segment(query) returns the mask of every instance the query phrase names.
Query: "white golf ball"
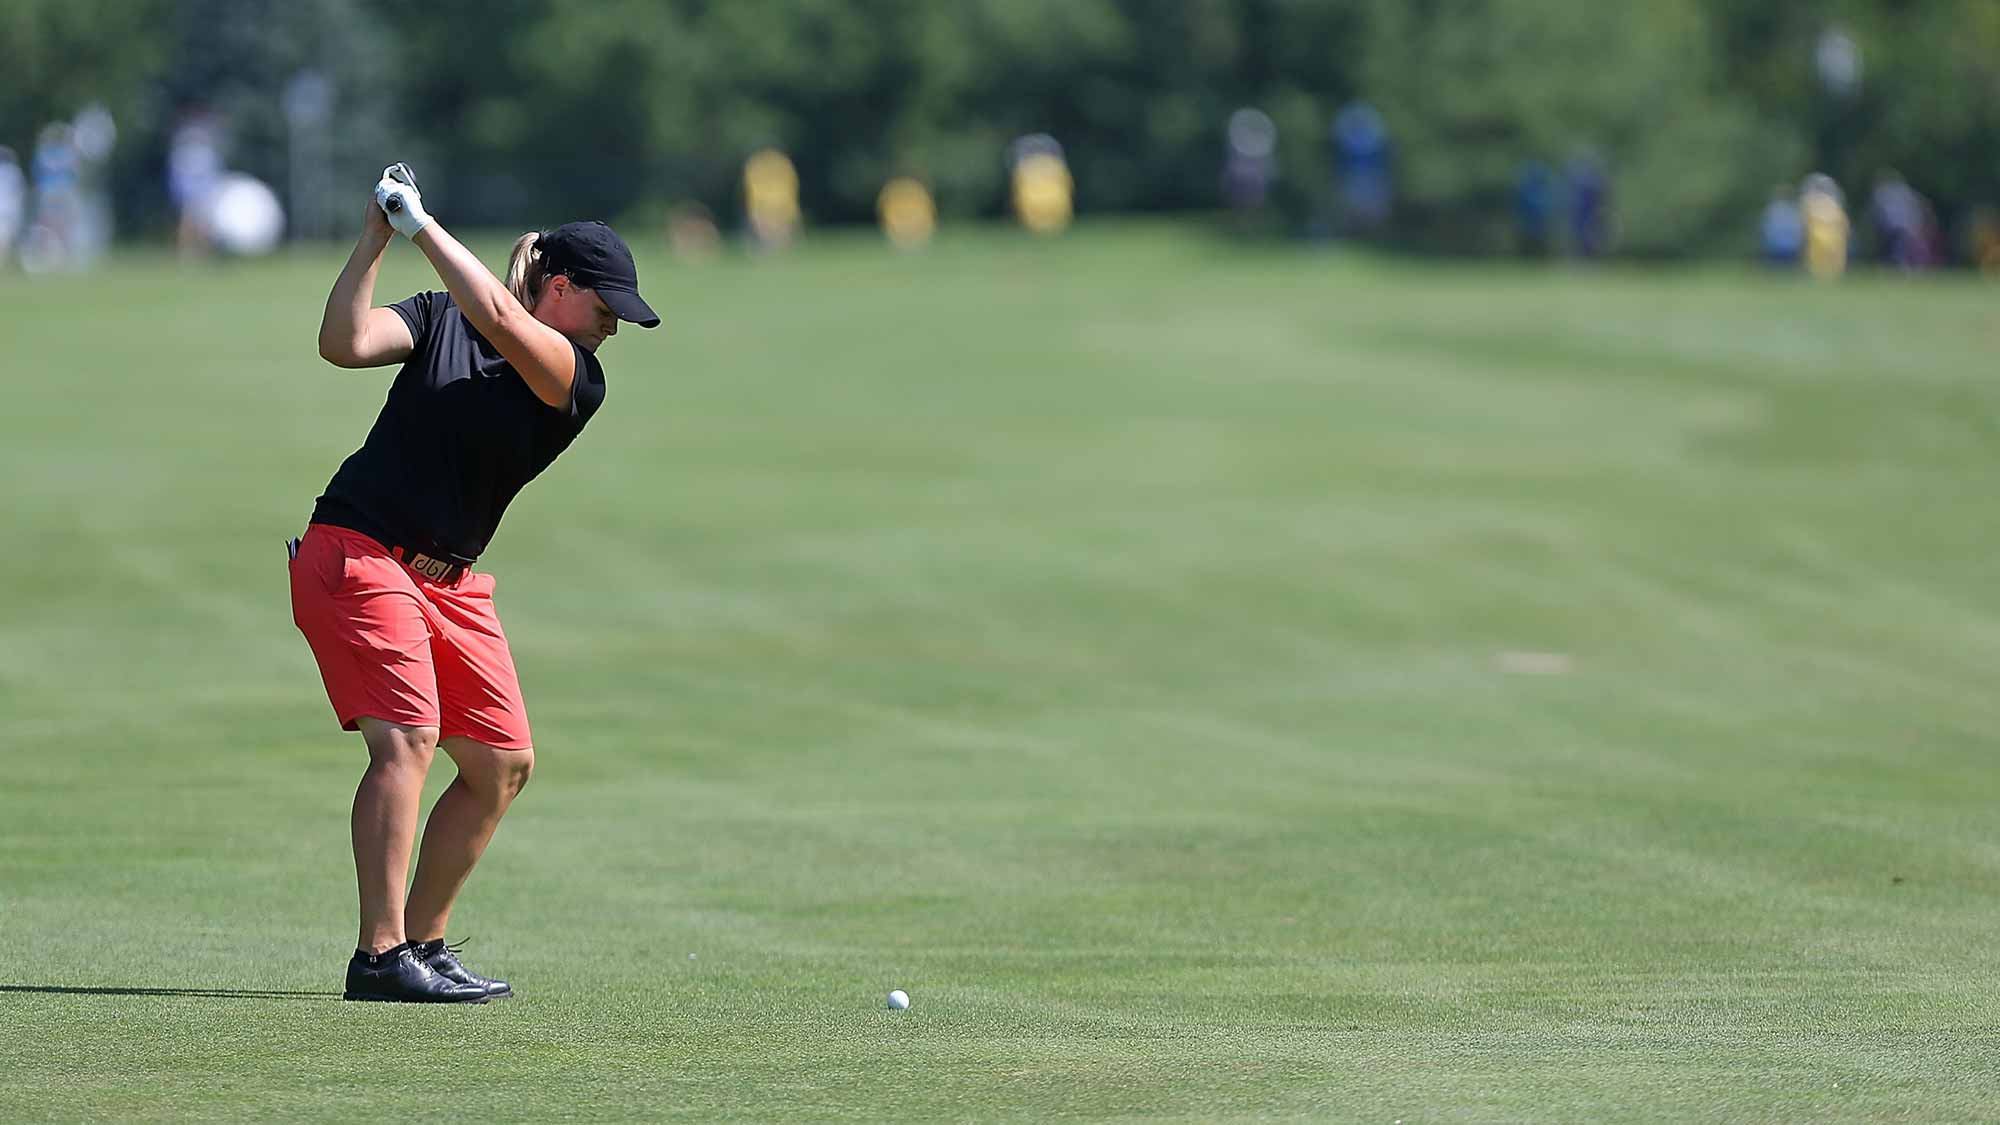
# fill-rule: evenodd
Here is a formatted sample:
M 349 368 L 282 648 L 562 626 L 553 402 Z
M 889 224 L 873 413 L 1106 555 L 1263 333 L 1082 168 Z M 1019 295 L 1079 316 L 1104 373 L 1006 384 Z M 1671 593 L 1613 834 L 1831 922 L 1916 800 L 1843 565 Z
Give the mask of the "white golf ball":
M 903 1010 L 909 1007 L 910 1001 L 907 993 L 899 989 L 890 991 L 887 1000 L 888 1007 L 893 1010 Z

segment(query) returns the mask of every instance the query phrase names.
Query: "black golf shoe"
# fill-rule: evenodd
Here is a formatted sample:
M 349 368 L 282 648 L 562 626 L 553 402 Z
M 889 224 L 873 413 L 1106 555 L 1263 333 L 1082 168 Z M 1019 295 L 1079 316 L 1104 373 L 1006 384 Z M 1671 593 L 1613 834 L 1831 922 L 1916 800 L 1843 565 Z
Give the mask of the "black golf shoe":
M 484 988 L 463 984 L 439 975 L 406 944 L 378 954 L 357 951 L 348 968 L 343 999 L 353 1001 L 376 1001 L 422 1003 L 485 1003 L 489 996 Z
M 455 956 L 464 946 L 448 946 L 442 938 L 426 942 L 411 943 L 416 957 L 441 977 L 460 984 L 481 988 L 489 1000 L 512 996 L 511 988 L 507 982 L 484 977 L 467 969 Z

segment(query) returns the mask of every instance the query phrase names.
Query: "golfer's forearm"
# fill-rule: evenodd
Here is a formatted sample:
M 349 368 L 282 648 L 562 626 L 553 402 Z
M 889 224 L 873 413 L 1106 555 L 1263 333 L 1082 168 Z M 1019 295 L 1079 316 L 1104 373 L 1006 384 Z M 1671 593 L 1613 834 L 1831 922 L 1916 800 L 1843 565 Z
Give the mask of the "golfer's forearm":
M 529 315 L 506 288 L 477 257 L 433 220 L 411 240 L 428 258 L 459 309 L 475 328 L 490 339 L 513 318 Z
M 537 397 L 550 406 L 565 408 L 570 401 L 576 361 L 575 345 L 535 319 L 473 253 L 432 220 L 411 239 L 430 260 L 464 318 L 502 354 Z
M 319 332 L 319 346 L 322 357 L 335 361 L 355 353 L 359 346 L 367 314 L 372 306 L 373 292 L 384 251 L 388 243 L 387 239 L 365 235 L 358 242 L 329 294 Z

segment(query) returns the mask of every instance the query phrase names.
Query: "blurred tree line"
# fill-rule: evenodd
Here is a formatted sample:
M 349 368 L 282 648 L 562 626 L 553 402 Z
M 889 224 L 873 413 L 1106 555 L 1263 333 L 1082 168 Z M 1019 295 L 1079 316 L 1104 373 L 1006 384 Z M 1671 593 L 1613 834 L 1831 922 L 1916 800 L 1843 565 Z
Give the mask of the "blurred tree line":
M 392 157 L 412 160 L 445 215 L 460 223 L 522 227 L 583 215 L 652 219 L 672 200 L 699 200 L 732 222 L 742 158 L 772 143 L 797 161 L 807 214 L 820 223 L 866 219 L 886 177 L 912 172 L 930 181 L 946 214 L 993 214 L 1003 209 L 1006 141 L 1024 132 L 1050 132 L 1066 146 L 1083 212 L 1215 208 L 1227 115 L 1239 106 L 1260 106 L 1279 127 L 1277 204 L 1296 230 L 1322 226 L 1335 197 L 1328 127 L 1339 106 L 1362 97 L 1380 109 L 1393 143 L 1397 207 L 1385 239 L 1430 251 L 1487 253 L 1507 246 L 1522 163 L 1597 153 L 1610 173 L 1623 250 L 1657 256 L 1744 250 L 1773 186 L 1826 170 L 1858 197 L 1889 166 L 1934 200 L 1947 224 L 2000 197 L 2000 4 L 1992 0 L 840 0 L 428 0 L 10 0 L 0 7 L 0 43 L 15 72 L 0 90 L 0 141 L 26 154 L 38 124 L 101 100 L 121 122 L 116 201 L 128 227 L 164 224 L 164 140 L 184 107 L 210 105 L 229 123 L 231 164 L 285 188 L 288 156 L 283 88 L 302 69 L 324 73 L 335 92 L 329 169 L 358 204 L 371 172 Z M 1819 44 L 1834 26 L 1850 34 L 1863 63 L 1859 84 L 1840 92 L 1821 78 Z

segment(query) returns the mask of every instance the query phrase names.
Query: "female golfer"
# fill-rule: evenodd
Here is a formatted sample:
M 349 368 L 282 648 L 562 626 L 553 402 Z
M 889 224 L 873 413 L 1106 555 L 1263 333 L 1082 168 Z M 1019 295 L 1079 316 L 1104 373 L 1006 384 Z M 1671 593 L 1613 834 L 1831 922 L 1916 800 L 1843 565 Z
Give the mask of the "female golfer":
M 362 732 L 371 757 L 352 806 L 352 839 L 361 902 L 359 941 L 345 978 L 347 1000 L 474 1002 L 512 994 L 508 984 L 468 972 L 443 941 L 453 903 L 509 805 L 531 774 L 533 743 L 512 658 L 492 602 L 493 577 L 468 569 L 486 548 L 509 501 L 572 442 L 604 400 L 605 376 L 595 353 L 623 319 L 651 328 L 660 321 L 638 292 L 635 266 L 627 245 L 603 223 L 582 222 L 524 235 L 514 244 L 505 284 L 428 215 L 406 166 L 387 168 L 365 213 L 363 234 L 330 292 L 319 333 L 321 357 L 347 369 L 402 364 L 364 445 L 344 461 L 316 505 L 305 535 L 291 544 L 290 581 L 295 620 L 313 652 L 341 727 Z M 435 268 L 445 291 L 420 293 L 390 307 L 373 307 L 373 289 L 384 250 L 397 232 L 411 239 Z M 413 886 L 404 890 L 426 772 L 440 746 L 459 770 L 428 817 Z

